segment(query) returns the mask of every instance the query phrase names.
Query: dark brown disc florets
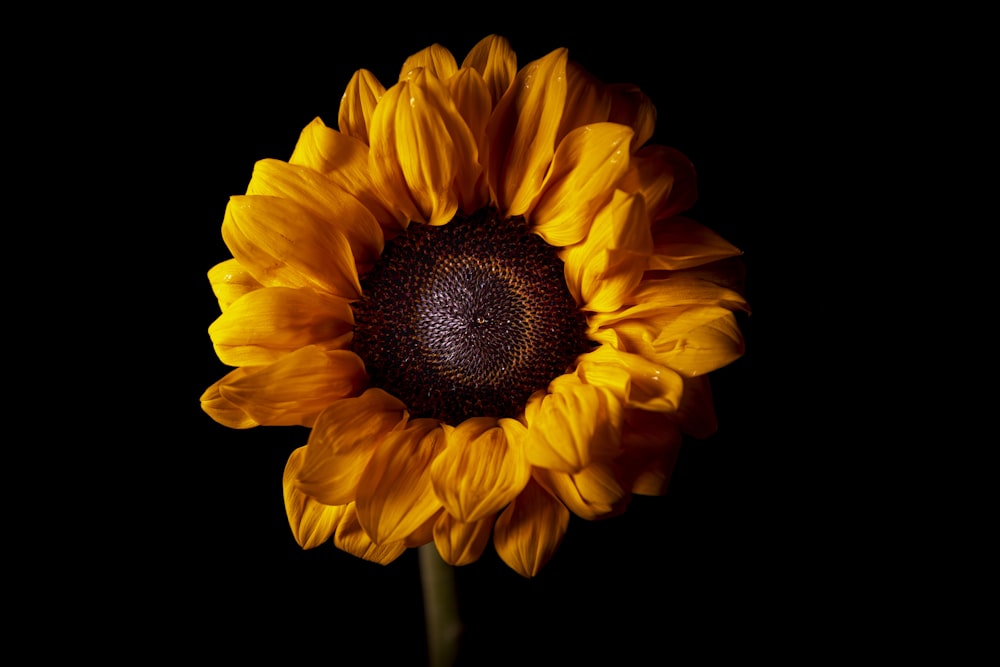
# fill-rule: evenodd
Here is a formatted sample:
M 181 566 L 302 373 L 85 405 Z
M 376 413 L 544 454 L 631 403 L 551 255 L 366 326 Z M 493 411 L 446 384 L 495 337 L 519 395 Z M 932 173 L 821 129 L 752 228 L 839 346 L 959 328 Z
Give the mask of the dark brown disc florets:
M 380 259 L 369 273 L 362 277 L 363 299 L 353 304 L 355 327 L 352 348 L 364 361 L 372 386 L 381 388 L 405 402 L 412 417 L 432 417 L 454 425 L 472 416 L 515 417 L 522 411 L 529 396 L 572 367 L 576 357 L 593 346 L 586 336 L 586 321 L 566 287 L 562 263 L 553 247 L 528 229 L 524 218 L 501 219 L 493 209 L 483 209 L 470 216 L 459 216 L 441 227 L 411 222 L 407 231 L 387 242 Z

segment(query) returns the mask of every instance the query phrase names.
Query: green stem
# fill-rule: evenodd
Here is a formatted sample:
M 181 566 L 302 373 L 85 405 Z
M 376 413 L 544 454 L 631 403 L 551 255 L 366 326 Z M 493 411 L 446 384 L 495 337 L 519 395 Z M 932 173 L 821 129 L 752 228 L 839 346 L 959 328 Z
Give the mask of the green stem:
M 462 630 L 458 609 L 454 569 L 441 558 L 433 542 L 419 547 L 419 561 L 424 604 L 430 667 L 454 667 L 457 657 L 459 640 Z

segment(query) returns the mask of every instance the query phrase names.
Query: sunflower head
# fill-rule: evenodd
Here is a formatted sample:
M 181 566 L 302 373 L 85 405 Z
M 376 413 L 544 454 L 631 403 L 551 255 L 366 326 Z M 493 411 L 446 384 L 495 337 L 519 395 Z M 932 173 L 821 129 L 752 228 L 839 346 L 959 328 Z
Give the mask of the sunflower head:
M 308 443 L 291 453 L 284 474 L 285 504 L 293 534 L 304 549 L 327 542 L 375 563 L 390 563 L 406 549 L 433 542 L 446 562 L 457 565 L 476 561 L 491 540 L 502 559 L 523 576 L 534 576 L 554 554 L 573 514 L 589 520 L 622 512 L 632 494 L 664 494 L 683 434 L 706 437 L 716 426 L 707 374 L 744 353 L 736 312 L 748 310 L 739 286 L 738 250 L 707 228 L 681 215 L 696 199 L 694 167 L 679 151 L 650 143 L 657 114 L 650 100 L 634 86 L 600 83 L 559 49 L 520 67 L 508 41 L 494 34 L 481 40 L 460 62 L 444 47 L 433 45 L 408 58 L 388 88 L 366 69 L 354 73 L 342 98 L 336 130 L 317 118 L 304 129 L 290 159 L 257 162 L 245 195 L 231 197 L 221 231 L 232 256 L 208 271 L 222 314 L 208 330 L 220 360 L 234 368 L 204 392 L 201 406 L 218 422 L 237 429 L 269 424 L 309 426 Z

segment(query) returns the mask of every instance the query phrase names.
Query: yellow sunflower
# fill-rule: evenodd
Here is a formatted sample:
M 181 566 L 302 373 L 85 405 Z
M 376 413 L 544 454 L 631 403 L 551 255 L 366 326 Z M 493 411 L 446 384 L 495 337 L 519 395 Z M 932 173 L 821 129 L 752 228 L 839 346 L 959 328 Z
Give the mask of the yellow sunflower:
M 365 69 L 355 72 L 340 103 L 337 131 L 318 118 L 304 129 L 288 162 L 268 159 L 256 163 L 246 194 L 230 198 L 221 231 L 232 256 L 207 273 L 223 313 L 208 329 L 220 361 L 235 368 L 202 395 L 203 410 L 226 426 L 301 425 L 310 428 L 307 444 L 291 453 L 283 478 L 286 509 L 294 537 L 304 549 L 326 543 L 383 565 L 410 548 L 433 542 L 444 561 L 457 566 L 478 560 L 490 540 L 504 562 L 525 577 L 535 576 L 558 548 L 573 514 L 589 520 L 621 513 L 633 494 L 664 494 L 683 434 L 704 437 L 716 428 L 707 374 L 741 356 L 744 344 L 734 312 L 748 309 L 738 284 L 739 250 L 702 225 L 679 215 L 695 202 L 695 172 L 688 159 L 672 148 L 649 144 L 657 115 L 651 101 L 635 86 L 601 83 L 558 49 L 520 68 L 508 40 L 491 34 L 474 46 L 460 65 L 448 49 L 435 44 L 408 58 L 390 88 Z

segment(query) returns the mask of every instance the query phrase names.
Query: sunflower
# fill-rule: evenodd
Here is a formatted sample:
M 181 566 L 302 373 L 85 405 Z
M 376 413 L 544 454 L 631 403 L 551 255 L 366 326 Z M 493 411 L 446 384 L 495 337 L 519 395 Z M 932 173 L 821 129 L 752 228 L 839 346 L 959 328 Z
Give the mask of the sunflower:
M 433 542 L 444 561 L 458 566 L 478 560 L 491 540 L 502 560 L 526 578 L 536 575 L 558 548 L 573 514 L 588 520 L 619 515 L 634 494 L 664 494 L 684 434 L 704 438 L 716 428 L 707 374 L 739 358 L 745 347 L 735 313 L 748 310 L 741 292 L 739 250 L 706 227 L 680 215 L 696 200 L 695 170 L 682 153 L 650 142 L 657 115 L 650 99 L 633 85 L 601 83 L 559 48 L 519 69 L 509 41 L 493 34 L 477 43 L 461 63 L 437 43 L 407 58 L 390 88 L 364 68 L 354 73 L 340 102 L 337 131 L 317 118 L 304 128 L 289 160 L 256 162 L 246 194 L 229 199 L 221 231 L 231 255 L 207 273 L 223 314 L 208 329 L 218 357 L 233 369 L 203 393 L 203 410 L 225 426 L 298 425 L 310 428 L 307 443 L 291 453 L 283 477 L 285 507 L 295 540 L 306 549 L 328 542 L 363 559 L 386 564 L 409 549 Z

